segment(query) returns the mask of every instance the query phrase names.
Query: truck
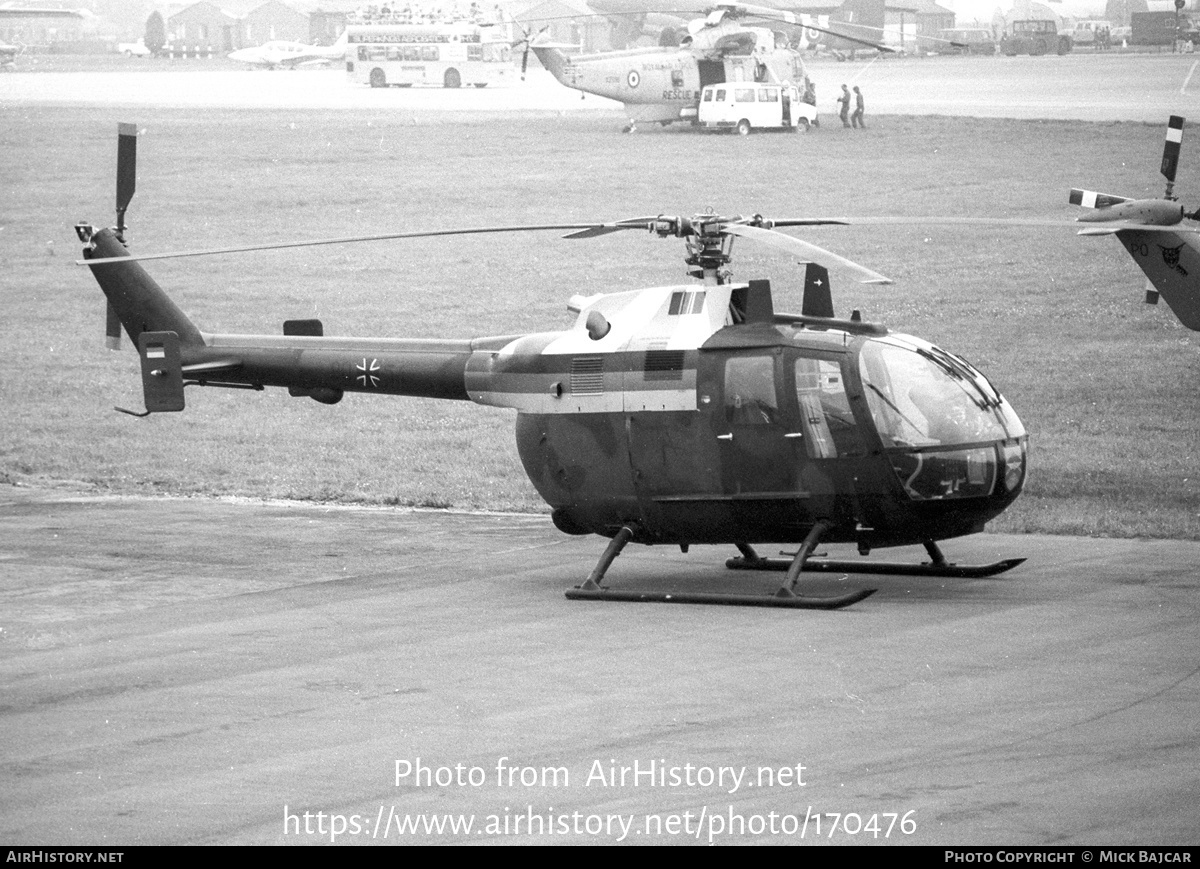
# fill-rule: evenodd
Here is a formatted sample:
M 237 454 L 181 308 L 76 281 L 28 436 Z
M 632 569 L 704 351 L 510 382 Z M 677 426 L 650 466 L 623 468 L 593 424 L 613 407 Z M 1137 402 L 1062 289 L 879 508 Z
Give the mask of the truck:
M 1196 42 L 1200 36 L 1189 15 L 1170 11 L 1131 13 L 1131 43 L 1140 46 L 1165 46 L 1174 44 L 1175 40 Z
M 1057 21 L 1045 19 L 1014 20 L 1010 29 L 1001 40 L 1001 52 L 1009 57 L 1020 54 L 1043 55 L 1053 50 L 1057 55 L 1065 55 L 1073 49 L 1073 39 L 1069 33 L 1059 33 Z

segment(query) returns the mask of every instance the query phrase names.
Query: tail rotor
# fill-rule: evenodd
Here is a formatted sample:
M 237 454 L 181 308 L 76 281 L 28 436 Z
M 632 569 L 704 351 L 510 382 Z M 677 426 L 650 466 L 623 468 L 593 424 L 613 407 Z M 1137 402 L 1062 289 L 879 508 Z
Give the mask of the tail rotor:
M 1161 166 L 1161 172 L 1167 181 L 1164 197 L 1160 199 L 1136 199 L 1074 188 L 1070 192 L 1069 203 L 1093 209 L 1077 218 L 1080 222 L 1095 223 L 1123 222 L 1147 226 L 1175 226 L 1185 218 L 1200 219 L 1200 210 L 1187 214 L 1178 203 L 1173 191 L 1178 165 L 1185 119 L 1181 116 L 1171 116 L 1168 123 Z
M 518 22 L 517 23 L 522 32 L 522 39 L 516 42 L 513 47 L 524 46 L 522 54 L 521 73 L 521 81 L 525 80 L 530 49 L 532 42 L 549 29 L 549 24 L 545 25 L 535 33 L 531 34 L 528 28 Z

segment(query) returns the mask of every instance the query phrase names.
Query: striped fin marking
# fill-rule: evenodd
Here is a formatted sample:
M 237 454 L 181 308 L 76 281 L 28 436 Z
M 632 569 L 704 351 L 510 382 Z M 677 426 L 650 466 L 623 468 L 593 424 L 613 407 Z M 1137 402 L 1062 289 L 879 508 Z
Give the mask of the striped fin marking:
M 1161 173 L 1167 180 L 1172 182 L 1175 180 L 1183 133 L 1184 117 L 1172 115 L 1169 119 L 1164 146 Z

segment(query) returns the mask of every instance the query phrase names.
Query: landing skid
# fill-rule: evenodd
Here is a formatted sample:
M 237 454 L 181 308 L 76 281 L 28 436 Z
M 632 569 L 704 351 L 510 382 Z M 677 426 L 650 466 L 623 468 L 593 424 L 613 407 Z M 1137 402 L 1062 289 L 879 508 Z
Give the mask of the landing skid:
M 758 595 L 693 592 L 650 592 L 618 590 L 599 585 L 602 577 L 635 533 L 628 526 L 622 527 L 610 542 L 600 560 L 584 584 L 564 592 L 568 599 L 577 600 L 676 603 L 832 610 L 847 607 L 872 595 L 876 589 L 862 589 L 840 595 L 828 596 L 811 596 L 795 593 L 795 585 L 821 535 L 829 526 L 819 522 L 812 530 L 797 553 L 781 569 L 787 569 L 788 573 L 782 586 L 772 595 Z
M 927 541 L 925 546 L 932 560 L 919 564 L 908 563 L 852 561 L 817 558 L 806 559 L 802 571 L 937 577 L 948 578 L 979 578 L 993 576 L 1007 571 L 1024 562 L 1025 558 L 1007 559 L 987 564 L 963 565 L 947 562 L 934 541 Z M 743 556 L 727 559 L 726 566 L 731 569 L 752 570 L 788 570 L 795 558 L 773 558 L 759 556 L 749 545 L 738 545 Z

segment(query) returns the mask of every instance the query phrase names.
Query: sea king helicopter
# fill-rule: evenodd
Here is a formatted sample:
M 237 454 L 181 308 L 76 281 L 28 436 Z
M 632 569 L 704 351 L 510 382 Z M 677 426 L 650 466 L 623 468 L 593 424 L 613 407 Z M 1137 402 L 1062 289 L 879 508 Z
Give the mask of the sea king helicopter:
M 788 83 L 815 105 L 815 91 L 799 52 L 791 46 L 785 33 L 762 26 L 749 26 L 747 20 L 773 21 L 795 27 L 800 23 L 791 13 L 738 3 L 727 3 L 714 6 L 704 18 L 692 20 L 679 47 L 651 47 L 573 56 L 563 53 L 563 47 L 538 42 L 536 35 L 524 35 L 523 75 L 531 50 L 547 70 L 565 87 L 623 102 L 628 120 L 625 132 L 634 131 L 638 122 L 652 123 L 697 122 L 702 89 L 707 85 L 728 82 Z M 851 40 L 881 51 L 892 52 L 888 47 L 865 40 Z M 832 33 L 814 25 L 804 25 L 807 29 Z
M 890 282 L 879 273 L 778 230 L 830 221 L 718 215 L 650 216 L 615 221 L 429 230 L 369 236 L 375 240 L 554 230 L 576 240 L 635 230 L 683 244 L 689 282 L 569 299 L 574 325 L 555 331 L 447 340 L 328 337 L 320 320 L 286 320 L 279 335 L 210 334 L 193 323 L 136 260 L 358 241 L 364 237 L 132 257 L 125 245 L 125 213 L 135 187 L 136 127 L 123 123 L 119 129 L 116 227 L 76 226 L 84 259 L 108 300 L 110 347 L 125 329 L 140 354 L 146 411 L 137 415 L 184 410 L 184 387 L 287 388 L 291 395 L 336 405 L 346 393 L 413 396 L 473 402 L 516 409 L 516 444 L 525 470 L 561 532 L 610 539 L 594 571 L 567 597 L 601 600 L 649 600 L 833 609 L 864 599 L 873 588 L 826 597 L 797 592 L 802 572 L 819 571 L 973 577 L 1008 571 L 1023 558 L 973 566 L 948 563 L 936 542 L 977 532 L 1018 498 L 1025 479 L 1028 437 L 1008 402 L 980 371 L 954 353 L 855 317 L 835 319 L 828 281 L 830 269 L 866 283 Z M 787 571 L 775 595 L 628 592 L 600 585 L 610 565 L 629 542 L 658 545 L 720 544 L 738 548 L 731 568 Z M 731 270 L 733 244 L 737 239 L 773 246 L 808 264 L 801 313 L 778 311 L 769 280 L 734 281 Z M 854 543 L 862 556 L 879 547 L 923 544 L 932 560 L 922 564 L 839 561 L 813 555 L 822 543 Z M 752 547 L 770 542 L 800 546 L 787 558 L 765 558 Z

